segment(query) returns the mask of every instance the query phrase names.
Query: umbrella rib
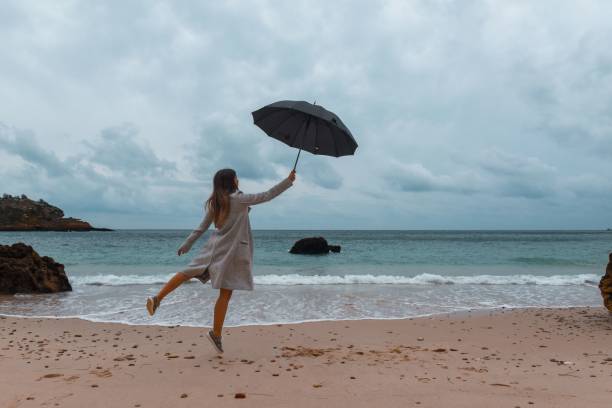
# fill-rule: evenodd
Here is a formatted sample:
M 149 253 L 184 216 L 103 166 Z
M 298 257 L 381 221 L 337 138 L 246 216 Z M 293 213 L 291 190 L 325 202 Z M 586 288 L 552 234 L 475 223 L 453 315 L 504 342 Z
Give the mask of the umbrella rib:
M 331 138 L 333 142 L 334 145 L 335 157 L 339 157 L 338 147 L 335 139 L 333 130 L 330 125 L 329 122 L 325 121 L 325 123 L 328 128 L 330 132 Z
M 268 112 L 265 113 L 262 117 L 258 118 L 256 122 L 255 123 L 263 121 L 264 119 L 273 114 L 283 110 L 284 109 L 274 108 L 269 108 Z
M 318 154 L 318 149 L 319 147 L 317 142 L 318 140 L 318 125 L 319 119 L 316 119 L 315 122 L 315 131 L 314 142 L 315 150 L 314 155 Z
M 289 120 L 293 117 L 298 113 L 300 113 L 297 111 L 292 111 L 291 115 L 290 115 L 281 122 L 274 130 L 267 134 L 271 136 L 273 134 L 283 125 Z
M 292 144 L 296 142 L 298 137 L 302 131 L 303 127 L 304 129 L 304 137 L 302 138 L 302 142 L 300 146 L 298 147 L 303 150 L 304 140 L 304 139 L 306 135 L 306 131 L 308 130 L 308 126 L 309 124 L 308 120 L 310 117 L 308 114 L 308 117 L 303 120 L 301 125 L 297 132 L 295 133 L 295 137 L 292 141 Z M 295 147 L 297 146 L 293 146 L 291 147 Z

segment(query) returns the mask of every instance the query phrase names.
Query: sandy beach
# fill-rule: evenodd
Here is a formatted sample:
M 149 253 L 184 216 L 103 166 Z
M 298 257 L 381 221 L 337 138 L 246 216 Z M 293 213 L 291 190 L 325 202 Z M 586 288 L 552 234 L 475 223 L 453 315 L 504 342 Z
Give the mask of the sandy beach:
M 191 327 L 135 326 L 91 322 L 75 319 L 0 318 L 0 406 L 5 407 L 199 407 L 203 406 L 320 407 L 407 407 L 492 407 L 609 407 L 612 399 L 612 319 L 603 308 L 573 308 L 569 309 L 532 309 L 471 312 L 401 320 L 342 321 L 227 328 L 224 333 L 226 352 L 222 357 L 216 355 L 204 336 L 205 329 Z

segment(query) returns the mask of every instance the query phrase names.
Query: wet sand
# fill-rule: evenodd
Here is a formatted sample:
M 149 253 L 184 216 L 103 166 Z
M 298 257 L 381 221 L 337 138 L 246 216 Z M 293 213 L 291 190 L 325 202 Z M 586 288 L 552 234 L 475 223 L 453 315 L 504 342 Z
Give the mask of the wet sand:
M 77 319 L 36 319 L 0 317 L 0 407 L 201 407 L 205 406 L 280 407 L 587 407 L 609 407 L 612 403 L 612 317 L 602 308 L 572 308 L 568 309 L 529 309 L 453 314 L 411 319 L 343 321 L 227 328 L 224 333 L 225 355 L 217 356 L 206 339 L 204 328 L 155 326 L 133 326 L 110 323 L 94 323 Z

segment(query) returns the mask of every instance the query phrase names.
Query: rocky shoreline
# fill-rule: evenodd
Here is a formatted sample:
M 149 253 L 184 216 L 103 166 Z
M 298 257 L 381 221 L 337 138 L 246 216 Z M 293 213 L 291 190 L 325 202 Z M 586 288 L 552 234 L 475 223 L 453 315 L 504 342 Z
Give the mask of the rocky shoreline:
M 0 198 L 0 231 L 112 231 L 111 229 L 93 227 L 90 223 L 76 218 L 69 217 L 65 218 L 62 210 L 42 200 L 35 201 L 30 199 L 25 195 L 17 196 L 13 196 L 6 194 Z
M 23 243 L 17 243 L 10 246 L 6 245 L 0 245 L 0 294 L 33 293 L 53 293 L 73 290 L 64 269 L 64 265 L 47 256 L 41 256 L 30 246 Z
M 607 265 L 604 275 L 601 279 L 599 285 L 604 304 L 610 313 L 612 313 L 612 252 L 609 255 L 609 262 Z
M 4 226 L 0 226 L 0 232 L 11 232 L 34 231 L 64 232 L 77 232 L 100 231 L 106 232 L 115 230 L 107 228 L 101 228 L 91 227 L 88 223 L 84 223 L 88 225 L 81 224 L 83 221 L 76 219 L 72 221 L 56 225 L 48 226 L 10 226 L 6 227 Z

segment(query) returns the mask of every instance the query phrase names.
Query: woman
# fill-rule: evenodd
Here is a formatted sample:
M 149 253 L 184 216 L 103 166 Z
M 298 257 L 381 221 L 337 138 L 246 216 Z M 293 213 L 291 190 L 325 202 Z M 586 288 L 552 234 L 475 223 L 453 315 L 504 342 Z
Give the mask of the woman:
M 206 214 L 200 225 L 187 238 L 177 251 L 179 256 L 188 252 L 194 243 L 209 227 L 213 221 L 216 229 L 199 253 L 190 263 L 187 268 L 175 274 L 154 297 L 148 298 L 146 306 L 149 314 L 153 315 L 163 299 L 181 284 L 192 278 L 197 278 L 204 283 L 210 280 L 213 288 L 221 290 L 215 305 L 213 329 L 208 332 L 208 338 L 219 353 L 223 353 L 222 340 L 222 329 L 229 301 L 233 290 L 253 290 L 252 268 L 253 250 L 253 242 L 248 213 L 251 205 L 259 204 L 273 199 L 291 186 L 295 179 L 295 171 L 291 172 L 288 177 L 266 192 L 255 194 L 244 194 L 238 190 L 239 181 L 233 169 L 221 169 L 213 177 L 213 191 L 205 205 Z

